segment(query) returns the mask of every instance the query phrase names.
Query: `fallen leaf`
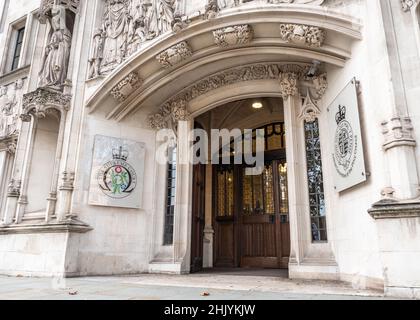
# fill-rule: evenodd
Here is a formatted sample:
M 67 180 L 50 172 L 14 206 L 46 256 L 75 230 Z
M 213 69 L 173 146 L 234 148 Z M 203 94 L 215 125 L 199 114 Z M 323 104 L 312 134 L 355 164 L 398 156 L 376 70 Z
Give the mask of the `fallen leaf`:
M 202 295 L 200 296 L 206 296 L 204 297 L 209 296 L 210 296 L 210 293 L 208 292 L 204 292 L 200 294 Z
M 69 295 L 77 295 L 78 293 L 78 291 L 69 291 Z

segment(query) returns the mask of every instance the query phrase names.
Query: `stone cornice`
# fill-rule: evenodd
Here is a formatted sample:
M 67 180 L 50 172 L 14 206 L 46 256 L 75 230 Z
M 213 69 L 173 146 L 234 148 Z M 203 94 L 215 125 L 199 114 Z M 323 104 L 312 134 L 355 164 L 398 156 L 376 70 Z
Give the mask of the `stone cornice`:
M 420 200 L 412 201 L 401 201 L 389 199 L 385 199 L 378 202 L 373 205 L 371 209 L 368 210 L 369 214 L 376 220 L 385 219 L 392 219 L 415 218 L 420 218 Z
M 86 233 L 93 230 L 93 228 L 86 224 L 78 220 L 72 219 L 72 220 L 59 223 L 50 223 L 30 225 L 20 225 L 0 226 L 0 235 L 15 234 L 27 234 L 50 233 Z

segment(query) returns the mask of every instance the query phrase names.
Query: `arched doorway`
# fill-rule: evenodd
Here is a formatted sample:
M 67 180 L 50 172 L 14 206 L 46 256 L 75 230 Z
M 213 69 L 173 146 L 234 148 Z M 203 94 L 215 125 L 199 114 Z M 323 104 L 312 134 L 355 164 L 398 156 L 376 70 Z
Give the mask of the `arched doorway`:
M 211 224 L 214 235 L 212 247 L 213 267 L 235 268 L 239 267 L 252 268 L 288 268 L 290 253 L 290 236 L 286 148 L 286 135 L 283 111 L 283 101 L 279 98 L 260 98 L 239 100 L 226 104 L 198 117 L 197 120 L 207 124 L 207 130 L 239 130 L 252 129 L 252 137 L 244 135 L 240 137 L 243 144 L 248 143 L 252 146 L 255 155 L 257 130 L 264 133 L 264 167 L 258 175 L 248 175 L 247 170 L 250 166 L 244 159 L 240 164 L 235 159 L 235 147 L 237 142 L 232 136 L 230 147 L 230 160 L 220 151 L 218 165 L 212 161 L 207 171 L 203 165 L 195 165 L 193 171 L 191 266 L 192 271 L 199 271 L 203 264 L 203 232 L 207 222 L 207 230 Z

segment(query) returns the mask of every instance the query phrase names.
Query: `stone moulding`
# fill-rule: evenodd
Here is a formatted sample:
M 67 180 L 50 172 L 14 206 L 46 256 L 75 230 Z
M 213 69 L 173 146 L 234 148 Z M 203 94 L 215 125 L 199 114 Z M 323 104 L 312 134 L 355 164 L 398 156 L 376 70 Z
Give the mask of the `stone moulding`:
M 112 89 L 110 93 L 116 100 L 120 102 L 124 102 L 132 93 L 142 85 L 143 81 L 138 75 L 136 72 L 131 72 Z
M 188 103 L 194 99 L 211 91 L 226 86 L 246 81 L 263 80 L 276 80 L 279 84 L 279 93 L 285 98 L 299 94 L 298 85 L 299 81 L 308 81 L 307 74 L 310 66 L 306 65 L 304 66 L 296 64 L 272 64 L 256 64 L 233 68 L 212 75 L 199 81 L 185 89 L 162 105 L 158 112 L 149 116 L 149 124 L 151 128 L 156 129 L 169 128 L 168 123 L 175 122 L 188 118 L 189 114 L 187 110 Z M 325 92 L 327 86 L 326 75 L 322 75 L 315 77 L 311 80 L 315 88 L 317 99 L 322 98 L 318 94 Z
M 253 36 L 253 31 L 251 25 L 237 25 L 215 30 L 213 33 L 215 43 L 220 47 L 224 47 L 249 44 L 252 40 Z
M 78 220 L 72 219 L 71 221 L 67 221 L 58 223 L 51 223 L 31 225 L 16 225 L 0 226 L 0 235 L 13 234 L 28 234 L 51 233 L 86 233 L 93 230 L 93 228 L 86 224 Z
M 386 219 L 391 219 L 414 218 L 420 218 L 420 200 L 414 201 L 401 201 L 388 199 L 386 200 L 382 200 L 374 204 L 371 209 L 368 210 L 368 212 L 375 220 Z
M 313 47 L 320 47 L 323 45 L 325 38 L 325 31 L 318 27 L 306 25 L 296 24 L 280 24 L 280 33 L 281 39 L 289 43 L 292 43 L 298 45 Z
M 191 48 L 187 42 L 183 41 L 167 49 L 161 53 L 156 56 L 156 58 L 161 65 L 165 68 L 168 68 L 176 65 L 190 57 L 193 53 Z

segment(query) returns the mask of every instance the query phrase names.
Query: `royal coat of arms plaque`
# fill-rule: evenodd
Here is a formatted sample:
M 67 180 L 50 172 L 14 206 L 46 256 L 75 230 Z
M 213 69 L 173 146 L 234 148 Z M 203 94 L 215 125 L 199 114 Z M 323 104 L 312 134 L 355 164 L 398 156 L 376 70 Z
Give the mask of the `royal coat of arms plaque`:
M 337 192 L 341 192 L 366 181 L 366 174 L 363 145 L 361 131 L 358 105 L 357 86 L 356 79 L 353 79 L 338 96 L 328 108 L 328 122 L 330 130 L 330 139 L 332 155 L 332 159 L 334 167 L 334 178 L 335 188 Z
M 89 196 L 89 205 L 140 209 L 142 202 L 143 184 L 145 153 L 145 144 L 140 142 L 97 135 L 95 136 Z

